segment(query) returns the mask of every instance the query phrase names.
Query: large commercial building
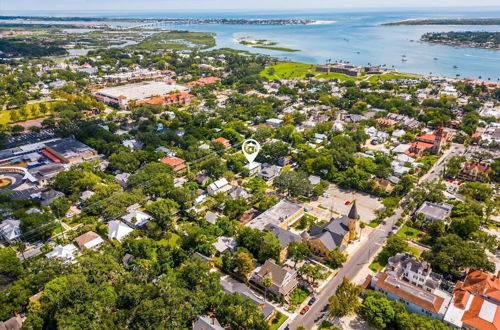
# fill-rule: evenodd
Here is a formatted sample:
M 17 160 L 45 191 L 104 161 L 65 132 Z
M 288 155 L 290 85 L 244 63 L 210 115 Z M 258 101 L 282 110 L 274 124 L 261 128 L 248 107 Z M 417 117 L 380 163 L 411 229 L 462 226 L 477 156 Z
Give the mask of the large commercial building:
M 289 201 L 285 200 L 281 200 L 281 201 L 266 211 L 250 221 L 247 225 L 249 227 L 258 229 L 263 230 L 270 224 L 277 226 L 284 229 L 288 229 L 289 225 L 293 223 L 301 217 L 304 213 L 304 209 L 299 205 Z
M 59 163 L 59 162 L 66 163 L 74 163 L 89 159 L 94 157 L 98 155 L 97 151 L 90 147 L 74 139 L 68 138 L 58 140 L 46 143 L 45 148 L 42 153 L 54 162 Z
M 122 109 L 126 109 L 130 101 L 138 101 L 147 99 L 156 96 L 168 95 L 170 93 L 186 91 L 186 87 L 181 85 L 171 84 L 165 82 L 149 81 L 145 81 L 145 82 L 101 89 L 92 93 L 95 98 L 104 103 L 117 106 Z

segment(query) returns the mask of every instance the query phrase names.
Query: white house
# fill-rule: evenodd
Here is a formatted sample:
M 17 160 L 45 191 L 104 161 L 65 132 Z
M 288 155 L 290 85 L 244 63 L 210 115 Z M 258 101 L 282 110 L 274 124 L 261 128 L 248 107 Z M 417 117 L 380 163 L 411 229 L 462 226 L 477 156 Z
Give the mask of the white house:
M 69 245 L 61 246 L 63 245 L 58 245 L 50 252 L 46 253 L 46 258 L 59 258 L 64 260 L 67 261 L 73 260 L 75 257 L 75 253 L 78 249 L 77 248 L 74 244 L 67 244 Z
M 105 241 L 96 233 L 92 231 L 90 231 L 77 237 L 75 240 L 78 246 L 81 250 L 85 250 L 92 249 L 97 247 Z
M 121 217 L 122 220 L 127 224 L 133 228 L 139 228 L 145 225 L 151 220 L 151 216 L 148 214 L 142 211 L 138 210 L 132 210 L 134 211 L 130 211 L 127 215 Z
M 108 223 L 108 235 L 109 239 L 115 239 L 121 242 L 123 238 L 124 238 L 128 235 L 134 230 L 122 222 L 117 220 L 113 220 Z
M 262 168 L 261 163 L 257 162 L 251 162 L 244 166 L 249 172 L 249 176 L 253 176 L 257 174 L 261 171 Z
M 225 178 L 222 178 L 214 182 L 207 187 L 207 190 L 210 196 L 213 196 L 217 194 L 227 192 L 233 188 Z
M 11 242 L 17 240 L 20 236 L 21 235 L 20 220 L 9 219 L 2 221 L 0 224 L 0 233 L 4 238 L 6 241 Z
M 274 127 L 278 127 L 282 125 L 283 121 L 277 118 L 271 118 L 266 120 L 266 124 L 270 125 Z

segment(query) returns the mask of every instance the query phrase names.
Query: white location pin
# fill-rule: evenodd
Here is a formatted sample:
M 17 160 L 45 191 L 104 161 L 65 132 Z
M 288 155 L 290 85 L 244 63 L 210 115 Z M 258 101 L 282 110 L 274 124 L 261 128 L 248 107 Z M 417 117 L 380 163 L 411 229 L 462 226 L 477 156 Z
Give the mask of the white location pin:
M 242 147 L 242 151 L 249 163 L 252 163 L 255 159 L 260 151 L 261 148 L 259 143 L 256 140 L 252 139 L 248 139 L 243 142 Z

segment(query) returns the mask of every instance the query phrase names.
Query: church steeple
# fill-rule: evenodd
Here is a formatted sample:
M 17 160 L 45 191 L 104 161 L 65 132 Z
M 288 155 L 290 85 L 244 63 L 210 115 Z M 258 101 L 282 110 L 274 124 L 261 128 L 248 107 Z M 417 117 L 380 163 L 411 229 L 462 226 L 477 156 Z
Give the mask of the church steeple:
M 356 240 L 358 237 L 360 230 L 359 221 L 359 217 L 356 204 L 356 201 L 354 201 L 348 215 L 349 238 L 349 240 Z
M 347 218 L 352 219 L 358 220 L 359 218 L 359 217 L 356 205 L 356 201 L 355 200 L 352 204 L 351 210 L 350 211 Z

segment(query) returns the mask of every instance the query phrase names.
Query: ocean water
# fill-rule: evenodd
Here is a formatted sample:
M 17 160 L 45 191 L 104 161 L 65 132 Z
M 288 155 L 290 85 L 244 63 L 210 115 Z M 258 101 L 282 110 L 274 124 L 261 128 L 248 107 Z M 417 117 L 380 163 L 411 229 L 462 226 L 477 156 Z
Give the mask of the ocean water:
M 217 47 L 227 47 L 258 52 L 289 60 L 319 64 L 331 61 L 345 61 L 359 65 L 385 65 L 403 72 L 446 76 L 489 79 L 493 81 L 500 80 L 500 50 L 461 48 L 423 43 L 419 41 L 421 35 L 427 32 L 456 31 L 500 31 L 500 26 L 383 26 L 382 23 L 415 18 L 474 17 L 500 17 L 500 7 L 484 9 L 429 9 L 386 11 L 339 11 L 327 10 L 307 13 L 294 11 L 252 12 L 237 12 L 233 11 L 219 12 L 103 12 L 84 11 L 65 12 L 5 13 L 6 14 L 79 16 L 158 18 L 298 18 L 322 21 L 324 24 L 288 26 L 199 24 L 176 24 L 162 25 L 163 28 L 179 29 L 193 31 L 208 31 L 216 34 Z M 294 53 L 251 48 L 239 44 L 234 40 L 241 37 L 247 37 L 251 39 L 266 39 L 278 42 L 280 46 L 301 50 Z M 131 23 L 110 23 L 129 25 Z M 401 61 L 404 54 L 406 61 Z

